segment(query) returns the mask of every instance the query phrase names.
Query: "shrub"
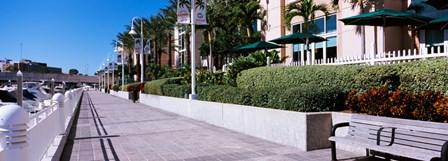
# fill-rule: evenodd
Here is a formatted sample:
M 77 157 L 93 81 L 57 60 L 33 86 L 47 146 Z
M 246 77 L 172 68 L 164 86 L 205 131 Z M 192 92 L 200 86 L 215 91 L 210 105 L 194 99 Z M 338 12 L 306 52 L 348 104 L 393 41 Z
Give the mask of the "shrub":
M 447 96 L 448 84 L 448 61 L 444 57 L 440 59 L 436 59 L 406 63 L 403 67 L 400 75 L 400 79 L 401 83 L 400 88 L 404 90 L 410 91 L 416 93 L 422 93 L 429 90 L 431 91 L 443 93 Z
M 339 98 L 342 94 L 338 89 L 327 87 L 321 87 L 319 88 L 315 85 L 310 85 L 298 88 L 291 88 L 287 89 L 277 88 L 272 89 L 262 88 L 245 89 L 231 86 L 223 86 L 210 85 L 206 86 L 202 86 L 198 87 L 199 98 L 200 100 L 217 102 L 237 104 L 278 109 L 307 112 L 316 111 L 323 111 L 336 110 L 340 108 L 339 105 L 343 106 L 343 102 L 337 103 Z
M 197 69 L 196 72 L 196 83 L 202 83 L 218 85 L 222 85 L 227 83 L 226 80 L 224 73 L 219 71 L 220 72 L 213 73 L 212 71 L 208 71 L 203 69 Z M 184 75 L 181 81 L 181 84 L 191 84 L 191 75 L 192 74 L 188 73 Z
M 144 89 L 142 89 L 142 85 L 144 85 L 144 83 L 134 83 L 125 85 L 124 86 L 127 92 L 130 92 L 136 89 L 141 90 L 139 91 L 144 91 Z
M 303 66 L 299 67 L 263 67 L 246 70 L 241 73 L 237 80 L 238 87 L 247 88 L 285 88 L 302 87 L 303 85 L 314 84 L 320 86 L 332 87 L 336 87 L 346 92 L 350 91 L 354 87 L 356 86 L 355 80 L 353 76 L 357 73 L 361 72 L 364 67 L 360 66 Z
M 189 85 L 170 84 L 165 84 L 163 85 L 162 86 L 162 91 L 164 95 L 164 96 L 168 96 L 182 98 L 186 98 L 186 94 L 188 99 L 188 95 L 191 91 L 191 86 Z
M 364 68 L 363 68 L 362 72 L 357 73 L 353 76 L 355 81 L 354 88 L 352 88 L 361 91 L 366 91 L 369 89 L 381 87 L 385 87 L 389 90 L 397 90 L 399 87 L 401 83 L 400 78 L 400 74 L 401 68 L 404 66 L 401 64 L 396 64 L 392 65 L 382 65 L 368 66 Z
M 442 96 L 442 94 L 429 91 L 427 91 L 422 94 L 416 94 L 398 89 L 392 92 L 388 91 L 386 87 L 375 89 L 371 89 L 364 93 L 359 93 L 355 91 L 351 91 L 346 102 L 347 106 L 354 112 L 361 113 L 366 113 L 372 115 L 385 116 L 419 120 L 443 122 L 448 121 L 448 99 Z
M 118 92 L 120 87 L 119 85 L 115 84 L 113 85 L 112 86 L 112 90 L 116 92 Z
M 175 81 L 179 81 L 180 78 L 164 78 L 166 79 L 162 79 L 150 81 L 145 83 L 145 93 L 149 94 L 160 95 L 164 95 L 163 90 L 163 85 L 169 83 L 179 83 Z
M 385 65 L 363 66 L 348 66 L 344 65 L 336 66 L 309 66 L 287 67 L 261 67 L 242 71 L 237 80 L 238 87 L 247 88 L 282 88 L 299 87 L 305 84 L 311 83 L 323 86 L 337 87 L 341 88 L 344 92 L 348 92 L 353 89 L 360 92 L 364 92 L 370 89 L 384 87 L 391 91 L 397 90 L 399 88 L 414 93 L 422 93 L 427 90 L 444 93 L 448 95 L 448 80 L 448 61 L 444 58 L 440 59 L 433 59 L 399 64 Z
M 180 79 L 182 78 L 177 77 L 175 78 L 168 78 L 151 81 L 145 83 L 144 85 L 145 93 L 149 94 L 160 95 L 164 95 L 163 85 L 166 84 L 176 84 L 176 85 L 180 83 Z

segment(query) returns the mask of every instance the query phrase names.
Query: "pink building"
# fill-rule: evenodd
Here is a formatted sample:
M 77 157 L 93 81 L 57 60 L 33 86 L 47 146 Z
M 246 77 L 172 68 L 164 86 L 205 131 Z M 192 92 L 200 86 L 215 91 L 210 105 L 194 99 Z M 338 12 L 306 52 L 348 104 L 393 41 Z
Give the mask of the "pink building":
M 317 12 L 314 24 L 310 26 L 313 34 L 326 38 L 327 41 L 319 43 L 311 43 L 311 60 L 326 60 L 329 58 L 354 57 L 372 54 L 375 50 L 379 53 L 400 50 L 412 50 L 416 49 L 418 53 L 445 52 L 448 45 L 448 31 L 440 30 L 414 30 L 409 26 L 386 27 L 384 33 L 382 27 L 365 26 L 365 53 L 363 53 L 362 46 L 362 38 L 360 30 L 361 26 L 344 25 L 339 19 L 357 15 L 361 13 L 359 5 L 352 7 L 351 0 L 339 0 L 339 5 L 336 10 L 331 7 L 331 0 L 314 0 L 314 4 L 326 4 L 331 11 L 326 18 L 322 12 Z M 365 0 L 365 13 L 383 9 L 387 9 L 404 12 L 413 13 L 424 16 L 434 18 L 438 18 L 442 16 L 448 15 L 448 1 L 438 0 L 387 0 L 373 1 Z M 291 23 L 291 30 L 287 29 L 284 24 L 284 12 L 285 8 L 288 4 L 298 2 L 298 0 L 260 0 L 260 4 L 267 10 L 267 29 L 264 34 L 267 41 L 296 32 L 301 32 L 303 21 L 300 17 L 295 17 Z M 278 49 L 283 57 L 288 56 L 287 62 L 296 62 L 307 59 L 304 53 L 305 45 L 301 44 L 287 44 L 286 48 Z M 182 46 L 184 39 L 182 30 L 175 30 L 176 45 L 180 46 L 175 55 L 176 62 L 184 61 L 182 54 L 185 50 L 185 46 Z M 202 37 L 197 34 L 196 47 L 198 47 L 202 41 Z M 440 47 L 439 51 L 435 51 L 428 49 L 431 47 Z M 258 22 L 258 30 L 260 30 L 261 22 Z M 207 62 L 202 62 L 202 66 L 206 66 Z M 198 56 L 197 60 L 201 59 Z M 377 41 L 375 46 L 375 39 Z
M 327 42 L 317 43 L 312 43 L 310 46 L 314 59 L 324 59 L 338 57 L 345 57 L 358 56 L 362 55 L 362 38 L 360 30 L 361 26 L 344 25 L 339 19 L 357 15 L 361 13 L 359 7 L 352 8 L 352 5 L 349 0 L 339 0 L 339 9 L 331 9 L 331 0 L 313 0 L 317 4 L 327 4 L 331 12 L 326 18 L 322 12 L 317 12 L 314 24 L 312 28 L 314 34 L 326 38 Z M 438 30 L 434 31 L 428 30 L 411 30 L 409 26 L 389 27 L 385 27 L 385 34 L 383 37 L 383 28 L 379 27 L 365 26 L 365 54 L 373 53 L 375 36 L 377 40 L 377 49 L 379 53 L 384 49 L 385 52 L 399 50 L 417 49 L 419 51 L 428 47 L 439 46 L 443 49 L 448 45 L 448 31 Z M 387 9 L 405 12 L 417 13 L 428 17 L 437 18 L 448 14 L 448 2 L 438 2 L 429 0 L 423 3 L 424 0 L 389 0 L 378 2 L 373 4 L 365 0 L 365 12 L 370 12 L 381 9 Z M 298 17 L 293 19 L 290 32 L 284 26 L 283 12 L 286 5 L 297 2 L 297 0 L 282 0 L 270 1 L 262 0 L 261 3 L 268 12 L 268 29 L 266 35 L 267 41 L 296 32 L 301 32 L 301 27 L 303 23 L 302 19 Z M 296 61 L 300 61 L 305 48 L 303 44 L 289 44 L 281 52 L 283 56 L 289 56 L 287 62 Z

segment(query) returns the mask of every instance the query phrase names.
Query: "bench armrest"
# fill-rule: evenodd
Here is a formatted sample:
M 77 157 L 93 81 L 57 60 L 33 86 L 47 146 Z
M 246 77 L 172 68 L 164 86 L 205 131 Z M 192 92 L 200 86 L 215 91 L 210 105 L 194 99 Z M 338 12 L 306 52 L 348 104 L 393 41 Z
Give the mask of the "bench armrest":
M 381 135 L 380 135 L 382 131 L 386 128 L 391 128 L 392 130 L 392 134 L 390 144 L 387 146 L 391 146 L 394 142 L 395 134 L 395 129 L 397 128 L 393 127 L 382 127 L 378 129 L 377 134 L 377 145 L 380 145 L 380 141 L 382 141 L 380 139 Z
M 448 161 L 448 141 L 446 141 L 443 145 L 441 151 L 441 160 L 444 161 Z
M 342 127 L 349 126 L 349 122 L 344 122 L 342 123 L 338 123 L 332 126 L 331 132 L 330 136 L 335 136 L 336 129 L 340 127 Z

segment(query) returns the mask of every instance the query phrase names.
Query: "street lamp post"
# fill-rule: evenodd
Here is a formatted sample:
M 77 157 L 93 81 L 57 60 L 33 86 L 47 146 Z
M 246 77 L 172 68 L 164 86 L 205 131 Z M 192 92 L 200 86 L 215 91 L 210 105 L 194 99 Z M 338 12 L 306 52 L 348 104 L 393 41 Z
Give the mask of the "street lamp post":
M 144 72 L 143 55 L 143 19 L 140 18 L 141 22 L 141 26 L 140 39 L 140 56 L 141 72 L 141 79 L 140 79 L 143 84 L 144 80 Z M 137 34 L 134 29 L 134 20 L 140 17 L 134 17 L 131 21 L 131 32 L 130 30 L 129 34 L 134 35 L 136 35 Z
M 125 44 L 121 43 L 122 48 L 121 55 L 122 72 L 122 91 L 124 91 L 124 45 Z M 116 53 L 120 53 L 119 49 L 118 48 L 118 41 L 116 41 L 116 46 L 115 44 L 116 48 L 115 51 Z
M 192 0 L 191 3 L 191 30 L 192 34 L 191 35 L 192 39 L 191 48 L 191 93 L 189 98 L 192 100 L 193 100 L 197 99 L 197 95 L 195 90 L 196 84 L 195 80 L 196 74 L 195 70 L 196 66 L 195 62 L 196 56 L 195 37 L 195 23 L 194 19 L 195 11 L 195 0 Z
M 106 82 L 106 69 L 105 62 L 103 62 L 103 87 L 105 90 L 106 92 L 106 85 L 107 87 Z

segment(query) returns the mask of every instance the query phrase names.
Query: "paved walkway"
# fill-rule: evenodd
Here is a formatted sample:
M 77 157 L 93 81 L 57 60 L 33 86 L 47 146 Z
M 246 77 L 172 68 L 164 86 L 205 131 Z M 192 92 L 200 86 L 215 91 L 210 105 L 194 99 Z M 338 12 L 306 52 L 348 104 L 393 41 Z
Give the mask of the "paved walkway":
M 61 160 L 85 161 L 94 160 L 120 160 L 125 161 L 129 160 L 138 161 L 150 160 L 159 161 L 224 161 L 241 160 L 250 161 L 271 160 L 275 161 L 280 160 L 288 161 L 292 160 L 307 161 L 315 160 L 330 161 L 330 149 L 304 152 L 292 147 L 285 146 L 260 139 L 222 128 L 150 107 L 95 91 L 89 91 L 84 94 L 78 117 L 73 126 Z M 353 154 L 338 149 L 338 157 L 342 160 L 367 160 L 358 158 Z

